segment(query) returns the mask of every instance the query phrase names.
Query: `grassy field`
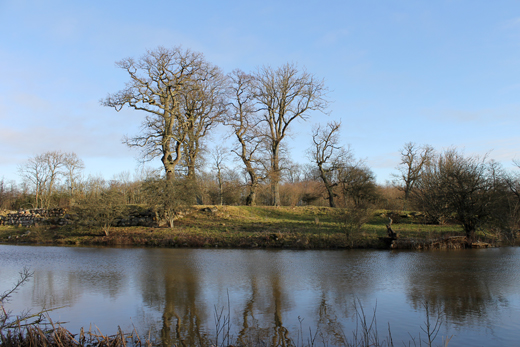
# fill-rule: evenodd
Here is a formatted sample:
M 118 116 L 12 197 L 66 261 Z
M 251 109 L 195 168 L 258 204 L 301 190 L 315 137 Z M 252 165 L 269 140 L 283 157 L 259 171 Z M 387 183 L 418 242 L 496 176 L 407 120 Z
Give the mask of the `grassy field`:
M 369 221 L 359 229 L 348 227 L 348 212 L 343 209 L 333 209 L 326 207 L 268 207 L 224 206 L 212 207 L 213 212 L 203 211 L 203 207 L 196 206 L 185 217 L 175 222 L 174 228 L 162 227 L 158 228 L 142 227 L 112 227 L 107 237 L 101 229 L 68 225 L 63 227 L 45 226 L 27 228 L 7 226 L 0 226 L 0 243 L 26 243 L 68 245 L 118 245 L 139 246 L 184 247 L 266 248 L 313 249 L 380 248 L 389 247 L 380 239 L 386 237 L 386 226 L 390 212 L 379 210 L 369 212 Z M 457 225 L 431 225 L 421 224 L 421 218 L 405 212 L 392 215 L 394 219 L 393 229 L 398 235 L 399 239 L 407 239 L 419 244 L 427 244 L 447 237 L 464 235 L 462 228 Z M 477 237 L 490 237 L 481 233 Z

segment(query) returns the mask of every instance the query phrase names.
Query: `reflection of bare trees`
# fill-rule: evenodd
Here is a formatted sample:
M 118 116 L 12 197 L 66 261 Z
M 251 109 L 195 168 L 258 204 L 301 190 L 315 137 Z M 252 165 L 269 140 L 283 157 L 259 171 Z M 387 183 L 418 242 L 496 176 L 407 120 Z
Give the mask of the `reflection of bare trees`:
M 214 341 L 214 318 L 211 312 L 220 312 L 219 302 L 224 299 L 223 295 L 231 288 L 231 308 L 232 320 L 231 333 L 236 342 L 242 345 L 292 346 L 299 337 L 297 315 L 293 314 L 296 299 L 291 291 L 310 284 L 305 282 L 311 280 L 313 293 L 321 293 L 321 297 L 312 296 L 305 306 L 308 312 L 304 314 L 306 328 L 319 329 L 322 339 L 327 336 L 328 341 L 341 342 L 344 338 L 341 328 L 354 296 L 364 297 L 377 280 L 377 274 L 370 270 L 369 260 L 373 260 L 370 253 L 357 254 L 340 252 L 334 254 L 334 259 L 324 258 L 320 252 L 313 253 L 310 263 L 307 255 L 302 259 L 303 264 L 298 263 L 298 257 L 294 258 L 294 266 L 287 266 L 284 252 L 246 252 L 234 254 L 232 262 L 242 264 L 231 270 L 220 272 L 221 265 L 217 266 L 197 258 L 201 253 L 196 250 L 153 250 L 164 254 L 152 261 L 158 267 L 143 276 L 143 297 L 146 303 L 162 312 L 160 335 L 163 345 L 200 345 Z M 338 265 L 338 276 L 330 275 L 329 267 Z M 353 297 L 349 298 L 346 292 L 353 292 Z
M 425 301 L 431 306 L 434 313 L 442 313 L 452 321 L 463 323 L 471 323 L 471 320 L 475 318 L 486 317 L 487 313 L 491 307 L 496 308 L 498 302 L 492 295 L 487 286 L 476 283 L 474 289 L 466 290 L 461 287 L 461 291 L 457 295 L 453 295 L 448 288 L 443 287 L 428 291 L 423 291 L 423 289 L 415 287 L 410 289 L 408 294 L 412 303 L 412 307 L 417 310 L 422 310 L 422 305 Z
M 487 322 L 492 319 L 489 313 L 498 311 L 499 306 L 509 306 L 508 302 L 502 292 L 507 285 L 507 279 L 510 275 L 504 264 L 491 262 L 484 256 L 489 253 L 474 251 L 465 251 L 463 252 L 451 252 L 433 257 L 422 257 L 424 264 L 416 264 L 408 274 L 410 282 L 407 288 L 408 299 L 415 310 L 424 310 L 424 303 L 428 303 L 433 314 L 441 314 L 449 321 L 467 326 L 477 323 Z
M 190 346 L 205 345 L 207 338 L 201 331 L 203 327 L 201 323 L 207 321 L 202 309 L 203 303 L 197 303 L 199 284 L 195 279 L 197 275 L 195 270 L 184 267 L 177 269 L 169 266 L 165 266 L 165 302 L 162 320 L 161 338 L 163 346 L 171 346 L 174 344 L 179 344 L 185 346 Z
M 87 261 L 88 257 L 82 258 L 79 249 L 71 254 L 81 263 L 90 266 L 53 272 L 46 268 L 35 271 L 32 299 L 49 308 L 79 302 L 84 293 L 97 293 L 114 300 L 122 298 L 134 284 L 131 266 L 139 266 L 137 295 L 141 295 L 143 305 L 137 300 L 138 310 L 142 309 L 143 322 L 137 325 L 140 333 L 154 323 L 155 339 L 163 345 L 196 346 L 216 344 L 215 327 L 215 312 L 224 312 L 226 322 L 230 322 L 231 343 L 244 346 L 261 345 L 278 346 L 309 345 L 311 340 L 317 345 L 341 345 L 353 340 L 353 331 L 360 327 L 359 334 L 363 333 L 363 325 L 358 325 L 359 313 L 353 304 L 356 299 L 367 308 L 368 320 L 372 317 L 374 304 L 390 286 L 394 297 L 397 290 L 403 290 L 413 310 L 424 312 L 424 302 L 428 303 L 431 317 L 441 317 L 460 326 L 487 325 L 490 330 L 497 326 L 493 314 L 510 305 L 507 300 L 511 292 L 516 294 L 518 278 L 510 275 L 518 258 L 514 253 L 509 257 L 506 250 L 496 250 L 501 256 L 490 256 L 496 251 L 432 252 L 415 253 L 399 252 L 308 252 L 161 249 L 133 250 L 129 258 L 113 257 L 115 249 L 103 255 L 89 249 L 89 257 L 93 255 L 100 259 Z M 393 318 L 387 306 L 379 309 L 378 318 L 385 315 L 380 328 Z M 106 265 L 130 259 L 136 261 L 127 267 Z M 423 323 L 421 319 L 410 333 L 415 334 Z
M 318 318 L 316 326 L 316 334 L 320 332 L 320 337 L 323 341 L 327 341 L 330 345 L 346 345 L 346 341 L 343 329 L 344 329 L 343 325 L 339 322 L 335 312 L 334 306 L 327 302 L 326 293 L 322 292 L 320 303 L 318 311 Z
M 285 299 L 282 286 L 280 284 L 280 275 L 278 272 L 274 272 L 270 278 L 270 281 L 272 293 L 272 308 L 274 315 L 274 332 L 272 338 L 272 346 L 285 346 L 290 345 L 290 340 L 288 336 L 288 330 L 283 324 L 282 311 L 284 302 L 289 301 Z
M 241 315 L 241 328 L 238 334 L 237 341 L 242 344 L 246 344 L 249 338 L 250 329 L 251 330 L 258 326 L 258 322 L 255 318 L 253 309 L 258 290 L 257 289 L 257 282 L 256 278 L 250 278 L 250 288 L 251 288 L 249 297 L 244 304 L 243 309 Z
M 196 346 L 209 344 L 207 333 L 208 318 L 206 312 L 206 303 L 201 299 L 203 295 L 200 290 L 204 282 L 199 276 L 199 272 L 191 258 L 192 250 L 179 250 L 175 252 L 164 249 L 149 253 L 148 265 L 141 278 L 142 293 L 145 304 L 162 312 L 159 336 L 163 346 L 177 345 L 182 346 Z
M 81 269 L 61 273 L 54 270 L 39 270 L 34 272 L 32 292 L 33 301 L 40 307 L 50 309 L 66 306 L 72 306 L 78 301 L 85 292 L 92 293 L 100 293 L 114 299 L 118 296 L 125 284 L 125 275 L 119 271 L 113 270 L 103 271 L 99 269 Z
M 249 346 L 263 345 L 276 346 L 292 346 L 288 328 L 284 324 L 283 313 L 287 308 L 290 301 L 285 291 L 286 289 L 283 279 L 284 274 L 272 266 L 277 263 L 267 264 L 267 269 L 260 269 L 252 264 L 246 269 L 247 282 L 249 286 L 248 291 L 248 295 L 239 311 L 240 315 L 237 320 L 237 324 L 240 328 L 237 337 L 237 341 L 240 345 Z

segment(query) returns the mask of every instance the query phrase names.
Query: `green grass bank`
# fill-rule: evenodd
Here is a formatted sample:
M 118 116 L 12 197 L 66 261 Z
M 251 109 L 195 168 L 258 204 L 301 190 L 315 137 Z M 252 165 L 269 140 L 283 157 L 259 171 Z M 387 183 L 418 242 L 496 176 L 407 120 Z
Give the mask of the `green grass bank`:
M 273 248 L 296 249 L 342 249 L 365 248 L 389 248 L 389 243 L 384 240 L 387 235 L 388 216 L 393 218 L 392 228 L 399 236 L 391 247 L 414 249 L 443 248 L 459 248 L 465 232 L 457 224 L 433 225 L 423 224 L 421 216 L 412 212 L 396 212 L 381 210 L 370 211 L 364 224 L 360 227 L 350 212 L 344 209 L 323 207 L 275 207 L 219 206 L 195 206 L 184 217 L 177 220 L 173 228 L 165 227 L 111 227 L 108 237 L 101 228 L 76 225 L 56 226 L 43 225 L 29 228 L 9 226 L 0 226 L 0 242 L 10 244 L 79 245 L 176 247 L 215 248 Z M 481 229 L 476 236 L 488 245 L 496 245 L 500 239 L 499 235 Z

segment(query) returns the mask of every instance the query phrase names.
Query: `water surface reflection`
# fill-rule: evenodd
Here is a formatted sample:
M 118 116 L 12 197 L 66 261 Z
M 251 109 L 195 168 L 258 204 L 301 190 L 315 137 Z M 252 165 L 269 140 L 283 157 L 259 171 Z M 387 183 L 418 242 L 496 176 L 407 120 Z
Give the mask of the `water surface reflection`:
M 520 326 L 519 301 L 520 278 L 518 269 L 520 253 L 517 248 L 448 252 L 330 251 L 213 250 L 165 249 L 71 248 L 22 246 L 0 246 L 0 290 L 6 289 L 24 265 L 35 272 L 34 280 L 20 291 L 13 299 L 12 306 L 15 310 L 30 306 L 36 309 L 66 306 L 52 313 L 53 319 L 68 321 L 67 327 L 73 331 L 92 323 L 108 334 L 118 328 L 147 330 L 151 327 L 163 344 L 169 346 L 183 340 L 187 346 L 205 343 L 215 339 L 215 312 L 231 313 L 231 334 L 240 341 L 268 340 L 270 345 L 285 345 L 300 339 L 300 327 L 308 334 L 309 328 L 326 332 L 328 345 L 339 344 L 355 327 L 355 302 L 361 303 L 369 317 L 377 305 L 377 319 L 382 335 L 390 322 L 394 341 L 409 340 L 408 332 L 416 336 L 424 319 L 424 303 L 428 302 L 435 313 L 447 320 L 440 333 L 444 336 L 455 335 L 456 345 L 474 346 L 478 345 L 495 346 L 509 345 L 517 339 Z

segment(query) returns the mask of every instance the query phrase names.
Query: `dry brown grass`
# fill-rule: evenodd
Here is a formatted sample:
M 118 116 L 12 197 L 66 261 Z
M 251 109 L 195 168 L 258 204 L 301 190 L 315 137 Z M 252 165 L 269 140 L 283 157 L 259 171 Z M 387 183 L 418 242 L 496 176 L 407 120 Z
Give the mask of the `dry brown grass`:
M 0 339 L 2 347 L 22 347 L 26 346 L 41 347 L 80 347 L 91 346 L 108 347 L 145 346 L 153 345 L 149 339 L 142 339 L 136 331 L 130 334 L 126 334 L 119 328 L 115 335 L 103 335 L 98 328 L 96 333 L 91 330 L 84 332 L 83 327 L 79 334 L 73 334 L 65 328 L 51 324 L 51 328 L 47 329 L 45 325 L 33 325 L 25 327 L 19 327 L 15 329 L 10 329 L 5 332 L 0 330 Z

